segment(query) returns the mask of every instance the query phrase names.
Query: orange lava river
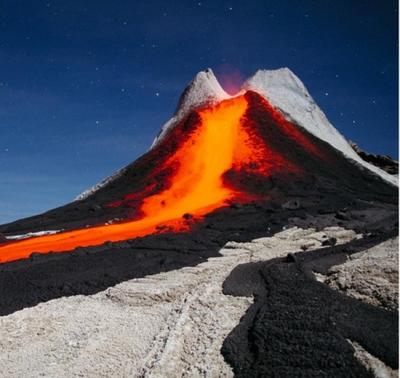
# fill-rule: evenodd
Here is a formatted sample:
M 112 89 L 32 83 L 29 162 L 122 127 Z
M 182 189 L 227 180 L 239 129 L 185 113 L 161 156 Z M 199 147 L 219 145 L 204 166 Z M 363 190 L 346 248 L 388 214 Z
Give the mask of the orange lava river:
M 202 216 L 217 208 L 226 205 L 226 201 L 235 197 L 238 193 L 223 184 L 222 176 L 226 171 L 244 162 L 254 160 L 255 152 L 248 143 L 249 137 L 240 123 L 248 105 L 244 95 L 221 102 L 221 104 L 198 111 L 201 121 L 200 125 L 196 129 L 168 159 L 167 163 L 177 162 L 178 166 L 171 179 L 169 187 L 159 193 L 145 198 L 140 209 L 143 216 L 139 219 L 114 224 L 98 226 L 62 232 L 50 235 L 34 237 L 18 241 L 12 241 L 0 247 L 0 263 L 29 257 L 32 252 L 42 253 L 70 251 L 78 247 L 82 247 L 100 245 L 108 241 L 113 242 L 131 239 L 156 232 L 157 226 L 168 225 L 177 230 L 183 229 L 183 214 L 189 213 L 195 216 Z

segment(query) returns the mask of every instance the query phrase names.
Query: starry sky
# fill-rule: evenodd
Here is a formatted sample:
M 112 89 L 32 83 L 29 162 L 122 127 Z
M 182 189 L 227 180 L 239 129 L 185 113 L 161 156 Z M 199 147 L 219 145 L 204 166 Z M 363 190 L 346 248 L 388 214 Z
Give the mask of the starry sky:
M 398 156 L 398 102 L 397 85 L 398 79 L 397 0 L 293 0 L 233 1 L 218 0 L 186 1 L 56 0 L 0 0 L 0 224 L 34 214 L 68 202 L 81 192 L 136 158 L 146 151 L 163 123 L 172 115 L 181 92 L 198 71 L 211 67 L 221 82 L 237 85 L 260 68 L 272 69 L 287 66 L 299 76 L 335 127 L 367 151 Z

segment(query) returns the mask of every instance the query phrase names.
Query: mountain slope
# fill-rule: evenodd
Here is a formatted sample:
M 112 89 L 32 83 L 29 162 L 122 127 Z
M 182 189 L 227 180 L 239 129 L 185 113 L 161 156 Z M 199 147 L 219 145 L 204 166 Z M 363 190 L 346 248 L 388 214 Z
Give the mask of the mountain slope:
M 355 161 L 364 167 L 377 174 L 387 181 L 395 185 L 398 185 L 398 180 L 384 171 L 360 158 L 347 141 L 330 123 L 325 115 L 315 102 L 299 78 L 291 71 L 287 68 L 275 70 L 259 70 L 243 84 L 243 89 L 256 91 L 263 95 L 271 104 L 282 112 L 288 120 L 292 121 L 305 129 L 322 140 L 327 142 L 340 151 L 347 157 Z
M 9 298 L 4 310 L 38 302 L 37 288 L 41 287 L 39 298 L 52 298 L 75 293 L 93 293 L 112 285 L 134 277 L 197 263 L 215 254 L 224 243 L 231 240 L 245 241 L 255 237 L 264 236 L 286 224 L 290 217 L 339 212 L 350 207 L 355 210 L 369 209 L 379 203 L 387 212 L 395 211 L 397 200 L 396 188 L 368 170 L 362 170 L 339 151 L 294 123 L 289 121 L 263 97 L 252 91 L 247 91 L 240 96 L 194 109 L 163 137 L 156 146 L 126 168 L 120 176 L 88 197 L 40 215 L 0 226 L 0 232 L 7 236 L 47 230 L 62 230 L 56 233 L 19 240 L 9 240 L 0 245 L 0 258 L 3 267 L 28 269 L 18 283 L 8 279 L 5 272 L 3 289 L 8 292 L 21 293 Z M 59 271 L 43 288 L 43 270 Z M 30 286 L 23 279 L 36 282 L 31 291 L 21 290 L 20 285 Z M 127 262 L 148 256 L 133 268 Z M 353 219 L 344 213 L 335 222 Z M 75 281 L 74 289 L 70 292 L 70 285 L 65 282 Z M 53 284 L 67 290 L 52 290 Z M 115 274 L 107 273 L 111 263 Z M 143 249 L 148 250 L 144 255 L 136 252 Z
M 236 97 L 226 96 L 211 71 L 200 73 L 185 91 L 172 121 L 167 124 L 148 152 L 78 200 L 42 214 L 0 226 L 0 342 L 0 356 L 7 377 L 50 375 L 127 376 L 286 376 L 374 376 L 374 370 L 391 374 L 398 366 L 398 315 L 396 311 L 378 308 L 347 295 L 341 276 L 337 278 L 338 289 L 329 286 L 325 278 L 332 266 L 346 268 L 344 264 L 355 253 L 396 247 L 398 231 L 398 191 L 379 171 L 370 170 L 349 157 L 341 136 L 326 120 L 295 77 L 287 69 L 257 74 Z M 369 263 L 363 274 L 353 277 L 352 286 L 362 288 L 364 300 L 372 301 L 370 289 L 373 285 L 377 297 L 385 293 L 384 282 L 392 282 L 398 274 L 397 250 L 392 250 L 384 269 L 368 269 L 380 263 Z M 397 290 L 394 286 L 384 301 L 392 303 Z
M 148 153 L 128 167 L 110 183 L 83 200 L 49 212 L 43 215 L 23 220 L 1 227 L 0 231 L 6 234 L 44 229 L 65 230 L 59 234 L 49 235 L 16 242 L 0 247 L 3 262 L 20 257 L 28 257 L 31 252 L 42 252 L 71 250 L 78 246 L 98 245 L 108 241 L 117 242 L 156 232 L 158 227 L 171 227 L 177 231 L 186 229 L 186 219 L 180 218 L 186 213 L 199 218 L 213 210 L 236 202 L 269 201 L 290 196 L 301 196 L 311 191 L 325 190 L 329 187 L 340 186 L 340 191 L 357 193 L 358 199 L 365 195 L 369 197 L 379 188 L 379 197 L 389 195 L 393 190 L 383 183 L 379 184 L 380 178 L 367 171 L 360 170 L 340 152 L 292 122 L 288 122 L 269 102 L 254 91 L 246 91 L 243 95 L 225 100 L 215 105 L 209 104 L 193 110 L 165 135 Z
M 180 121 L 192 110 L 206 105 L 215 104 L 230 97 L 221 87 L 211 69 L 208 69 L 204 71 L 200 71 L 186 87 L 179 99 L 176 110 L 172 118 L 163 125 L 159 133 L 153 142 L 151 148 L 153 148 L 162 140 L 169 130 L 177 126 Z M 122 174 L 125 169 L 121 169 L 109 177 L 106 178 L 96 185 L 77 196 L 75 200 L 80 200 L 84 199 L 94 192 L 111 182 Z
M 385 172 L 360 158 L 346 140 L 329 122 L 325 115 L 315 102 L 299 78 L 287 68 L 273 70 L 259 70 L 250 78 L 245 81 L 239 94 L 249 90 L 259 93 L 283 114 L 286 119 L 303 128 L 312 134 L 327 142 L 340 151 L 345 155 L 380 176 L 387 181 L 397 186 L 398 180 Z M 206 105 L 215 104 L 223 100 L 233 97 L 226 93 L 218 82 L 211 69 L 199 72 L 187 86 L 179 99 L 176 111 L 172 118 L 161 128 L 160 132 L 154 140 L 151 147 L 153 148 L 192 110 Z M 81 200 L 108 184 L 123 173 L 123 168 L 111 176 L 106 178 L 96 185 L 77 196 L 75 200 Z

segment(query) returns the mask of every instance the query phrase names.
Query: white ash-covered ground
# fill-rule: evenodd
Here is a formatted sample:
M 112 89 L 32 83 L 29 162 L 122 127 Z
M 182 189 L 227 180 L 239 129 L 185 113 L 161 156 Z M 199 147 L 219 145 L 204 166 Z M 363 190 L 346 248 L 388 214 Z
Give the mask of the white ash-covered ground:
M 252 302 L 251 298 L 230 296 L 222 294 L 222 284 L 233 268 L 242 263 L 268 260 L 295 252 L 307 246 L 308 251 L 321 247 L 322 241 L 335 237 L 338 245 L 362 237 L 351 231 L 336 227 L 330 227 L 318 232 L 313 229 L 292 228 L 281 232 L 272 237 L 257 239 L 247 243 L 227 243 L 221 251 L 222 257 L 211 258 L 206 262 L 199 265 L 128 281 L 91 296 L 78 296 L 56 299 L 0 318 L 0 377 L 134 377 L 138 376 L 165 377 L 226 377 L 233 376 L 231 368 L 225 361 L 220 351 L 224 339 L 238 323 Z M 383 250 L 391 254 L 395 245 L 395 241 L 384 243 Z M 378 245 L 372 255 L 380 254 Z

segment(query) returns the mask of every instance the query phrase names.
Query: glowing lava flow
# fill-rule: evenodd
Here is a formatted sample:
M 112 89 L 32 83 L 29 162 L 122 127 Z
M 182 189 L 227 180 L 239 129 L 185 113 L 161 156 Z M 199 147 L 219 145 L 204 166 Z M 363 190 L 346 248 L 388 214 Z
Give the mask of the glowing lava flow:
M 252 151 L 247 144 L 248 136 L 241 126 L 241 119 L 247 108 L 247 102 L 244 96 L 240 96 L 222 102 L 216 106 L 207 108 L 199 111 L 201 122 L 197 128 L 166 162 L 179 165 L 171 180 L 171 184 L 167 189 L 144 200 L 141 207 L 141 211 L 143 215 L 141 219 L 117 224 L 92 227 L 88 228 L 75 230 L 8 243 L 0 247 L 0 263 L 29 257 L 32 252 L 42 253 L 68 251 L 72 250 L 79 246 L 83 247 L 103 244 L 108 241 L 116 242 L 150 234 L 156 231 L 156 227 L 160 225 L 174 225 L 178 230 L 183 228 L 182 214 L 190 213 L 196 216 L 201 216 L 217 208 L 225 205 L 227 200 L 232 198 L 237 194 L 234 190 L 224 186 L 222 178 L 223 174 L 241 161 L 252 160 Z

